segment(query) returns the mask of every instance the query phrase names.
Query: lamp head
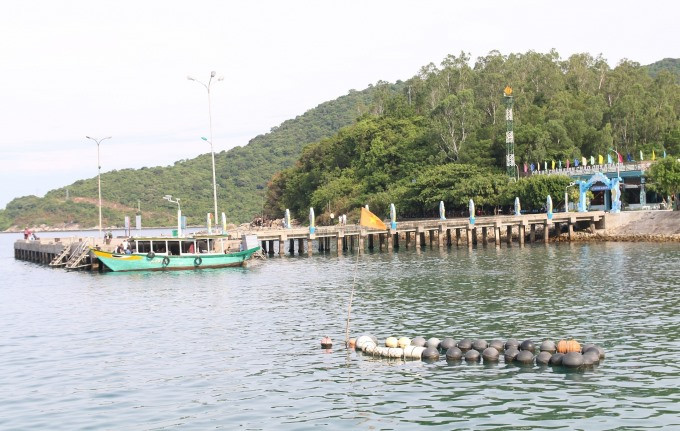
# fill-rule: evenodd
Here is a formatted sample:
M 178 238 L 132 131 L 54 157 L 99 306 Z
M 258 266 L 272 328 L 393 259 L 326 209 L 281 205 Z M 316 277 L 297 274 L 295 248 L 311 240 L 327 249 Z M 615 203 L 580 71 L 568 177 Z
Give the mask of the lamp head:
M 163 198 L 163 199 L 168 200 L 169 200 L 173 197 L 170 195 L 165 195 Z
M 208 139 L 205 137 L 201 137 L 201 139 L 207 142 L 208 142 Z
M 225 77 L 221 76 L 216 80 L 221 81 L 225 80 L 224 79 L 224 78 Z
M 94 139 L 88 136 L 85 137 L 88 139 Z
M 196 81 L 194 80 L 196 79 L 191 76 L 187 76 L 187 79 L 191 81 Z
M 211 78 L 214 78 L 216 75 L 216 71 L 211 71 Z

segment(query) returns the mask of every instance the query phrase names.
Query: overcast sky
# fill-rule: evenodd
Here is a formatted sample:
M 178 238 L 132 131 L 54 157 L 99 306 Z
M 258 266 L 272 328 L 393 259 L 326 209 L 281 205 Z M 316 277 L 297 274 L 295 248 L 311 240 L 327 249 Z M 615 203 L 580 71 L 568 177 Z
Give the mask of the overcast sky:
M 470 53 L 474 59 L 496 48 L 504 54 L 532 50 L 546 52 L 555 47 L 564 59 L 576 52 L 602 53 L 612 67 L 624 57 L 646 64 L 668 57 L 680 57 L 677 20 L 680 15 L 680 1 L 403 1 L 225 1 L 125 0 L 2 1 L 0 16 L 0 209 L 15 197 L 45 192 L 97 174 L 97 145 L 84 137 L 113 137 L 101 143 L 101 171 L 173 164 L 175 160 L 193 158 L 211 149 L 200 137 L 209 135 L 207 90 L 198 83 L 186 80 L 188 74 L 206 82 L 214 69 L 225 80 L 211 84 L 214 151 L 218 152 L 246 143 L 253 137 L 328 100 L 380 81 L 408 80 L 430 61 L 438 65 L 447 54 Z

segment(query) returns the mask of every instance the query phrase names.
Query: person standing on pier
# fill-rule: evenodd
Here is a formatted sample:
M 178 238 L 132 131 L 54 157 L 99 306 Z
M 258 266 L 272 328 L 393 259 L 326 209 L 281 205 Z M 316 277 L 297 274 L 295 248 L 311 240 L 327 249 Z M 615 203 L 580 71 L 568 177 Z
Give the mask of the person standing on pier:
M 31 234 L 32 233 L 30 229 L 26 226 L 24 232 L 24 239 L 27 240 L 28 240 Z

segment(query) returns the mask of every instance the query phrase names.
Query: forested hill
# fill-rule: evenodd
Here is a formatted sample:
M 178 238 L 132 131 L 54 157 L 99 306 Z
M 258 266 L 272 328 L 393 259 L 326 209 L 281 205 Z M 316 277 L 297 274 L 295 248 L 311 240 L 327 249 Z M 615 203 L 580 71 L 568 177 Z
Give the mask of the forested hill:
M 275 173 L 294 164 L 304 146 L 335 134 L 339 129 L 353 123 L 358 116 L 368 112 L 378 87 L 371 86 L 363 91 L 351 91 L 346 95 L 324 103 L 295 118 L 286 121 L 266 134 L 255 137 L 245 146 L 215 154 L 219 210 L 227 214 L 229 222 L 236 223 L 249 221 L 261 211 L 267 183 Z M 187 216 L 189 224 L 203 224 L 207 213 L 213 211 L 211 154 L 204 154 L 194 159 L 177 161 L 173 166 L 118 170 L 102 174 L 103 216 L 105 226 L 122 226 L 125 214 L 133 219 L 139 205 L 142 212 L 144 225 L 172 225 L 176 219 L 176 205 L 163 200 L 162 196 L 170 194 L 181 199 L 183 213 Z M 42 198 L 27 196 L 12 200 L 0 214 L 0 230 L 13 226 L 17 227 L 46 225 L 56 227 L 76 224 L 82 227 L 97 226 L 97 178 L 93 177 L 50 191 Z
M 287 207 L 298 217 L 303 217 L 311 206 L 322 223 L 329 213 L 354 213 L 366 203 L 378 216 L 387 217 L 390 203 L 395 203 L 399 218 L 433 216 L 441 200 L 449 210 L 465 211 L 470 198 L 488 210 L 510 205 L 517 195 L 525 208 L 541 207 L 549 193 L 558 207 L 569 178 L 534 176 L 535 180 L 511 181 L 506 172 L 506 121 L 504 87 L 512 87 L 516 169 L 521 171 L 579 163 L 586 159 L 588 164 L 616 156 L 614 148 L 629 160 L 666 154 L 680 157 L 680 87 L 672 74 L 657 63 L 652 77 L 648 68 L 626 59 L 612 68 L 604 59 L 584 53 L 562 59 L 557 52 L 539 53 L 533 51 L 507 55 L 495 51 L 473 61 L 467 53 L 447 56 L 440 65 L 428 64 L 415 76 L 405 82 L 402 93 L 380 101 L 379 115 L 365 115 L 354 125 L 343 129 L 333 137 L 307 147 L 298 163 L 275 177 L 268 194 L 268 208 L 277 208 L 276 217 Z
M 676 78 L 676 82 L 680 84 L 680 59 L 668 58 L 664 59 L 656 62 L 649 65 L 645 66 L 651 76 L 655 78 L 660 72 L 665 70 L 672 74 Z

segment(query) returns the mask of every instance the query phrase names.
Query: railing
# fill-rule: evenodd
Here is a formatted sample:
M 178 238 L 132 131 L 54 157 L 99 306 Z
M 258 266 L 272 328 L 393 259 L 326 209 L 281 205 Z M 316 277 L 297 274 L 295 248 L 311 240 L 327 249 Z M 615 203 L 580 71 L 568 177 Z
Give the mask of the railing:
M 653 162 L 651 161 L 641 161 L 643 162 L 620 163 L 615 163 L 600 165 L 593 165 L 543 170 L 535 170 L 530 172 L 522 173 L 522 176 L 537 175 L 565 175 L 574 176 L 592 174 L 597 172 L 606 173 L 616 173 L 618 168 L 618 172 L 637 171 L 644 171 L 648 169 Z

